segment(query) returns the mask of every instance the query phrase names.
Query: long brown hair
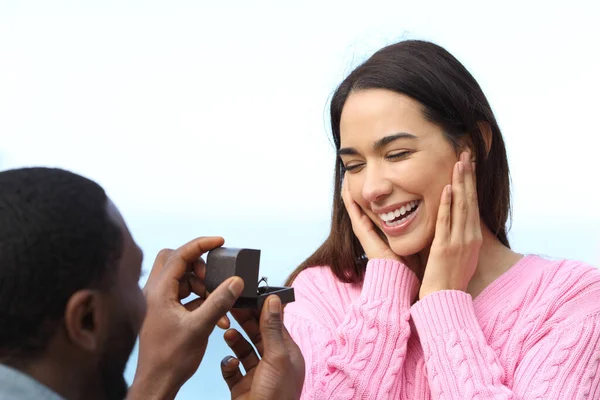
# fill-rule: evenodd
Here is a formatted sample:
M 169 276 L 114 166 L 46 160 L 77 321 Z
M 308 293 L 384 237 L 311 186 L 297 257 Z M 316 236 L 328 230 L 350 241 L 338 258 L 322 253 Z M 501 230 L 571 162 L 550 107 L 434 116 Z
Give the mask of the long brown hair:
M 510 181 L 507 155 L 502 135 L 491 108 L 482 90 L 474 78 L 458 60 L 442 47 L 427 41 L 411 40 L 401 42 L 384 47 L 355 69 L 350 74 L 337 88 L 331 100 L 330 111 L 332 134 L 336 149 L 340 149 L 340 121 L 343 107 L 349 95 L 354 91 L 366 89 L 386 89 L 409 96 L 422 104 L 425 118 L 441 127 L 446 137 L 458 153 L 459 144 L 466 139 L 477 161 L 476 173 L 480 214 L 484 223 L 505 246 L 509 246 L 506 225 L 510 212 Z M 328 266 L 341 282 L 362 282 L 367 262 L 363 248 L 353 232 L 350 220 L 341 198 L 341 189 L 344 172 L 342 161 L 336 156 L 334 172 L 335 176 L 332 218 L 330 233 L 326 241 L 287 278 L 289 286 L 300 272 L 312 266 Z M 488 153 L 481 129 L 482 124 L 489 126 L 492 134 L 491 146 Z

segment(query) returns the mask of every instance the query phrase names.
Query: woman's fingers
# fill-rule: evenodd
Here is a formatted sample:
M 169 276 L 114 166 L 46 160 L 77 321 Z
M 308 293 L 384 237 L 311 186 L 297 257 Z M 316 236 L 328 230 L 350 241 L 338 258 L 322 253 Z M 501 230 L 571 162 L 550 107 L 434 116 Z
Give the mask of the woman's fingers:
M 342 198 L 346 209 L 350 218 L 354 232 L 362 234 L 362 228 L 365 228 L 360 224 L 365 224 L 361 220 L 363 214 L 361 210 L 359 205 L 355 202 L 351 196 L 348 186 L 346 182 L 344 182 L 342 188 Z
M 464 180 L 466 201 L 468 205 L 468 210 L 465 229 L 466 229 L 467 238 L 477 238 L 481 237 L 480 216 L 478 204 L 478 199 L 476 183 L 475 163 L 468 160 L 465 163 L 465 175 Z
M 399 257 L 392 251 L 387 243 L 381 238 L 376 226 L 373 222 L 363 211 L 360 207 L 354 200 L 351 195 L 350 191 L 345 181 L 342 187 L 342 198 L 351 221 L 353 231 L 360 242 L 368 259 L 373 259 L 377 258 L 394 259 L 399 260 Z
M 452 192 L 453 190 L 452 185 L 446 185 L 442 192 L 437 218 L 435 234 L 434 240 L 436 244 L 448 243 L 450 241 L 452 217 Z
M 467 202 L 465 186 L 465 164 L 463 161 L 465 153 L 462 153 L 459 160 L 456 164 L 453 172 L 452 185 L 452 210 L 451 233 L 450 241 L 453 243 L 459 243 L 463 240 L 468 210 L 469 207 Z

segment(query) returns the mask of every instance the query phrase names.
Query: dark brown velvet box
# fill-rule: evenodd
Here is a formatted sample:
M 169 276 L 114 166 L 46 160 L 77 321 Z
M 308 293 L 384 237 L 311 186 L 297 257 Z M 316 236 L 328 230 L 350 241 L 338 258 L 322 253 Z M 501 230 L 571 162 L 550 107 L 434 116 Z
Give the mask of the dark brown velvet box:
M 206 263 L 206 270 L 205 283 L 206 289 L 210 292 L 214 291 L 220 284 L 232 276 L 240 276 L 244 281 L 244 289 L 240 297 L 235 304 L 233 308 L 253 308 L 261 311 L 264 302 L 269 295 L 276 295 L 280 297 L 282 304 L 293 302 L 295 300 L 293 287 L 277 287 L 263 286 L 259 287 L 259 276 L 260 250 L 239 248 L 231 248 L 219 247 L 208 252 Z

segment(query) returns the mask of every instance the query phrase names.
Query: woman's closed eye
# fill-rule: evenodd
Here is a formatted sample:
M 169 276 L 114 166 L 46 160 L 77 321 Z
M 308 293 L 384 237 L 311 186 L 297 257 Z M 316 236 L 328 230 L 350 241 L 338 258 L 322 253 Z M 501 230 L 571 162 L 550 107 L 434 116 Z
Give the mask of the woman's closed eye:
M 347 172 L 355 172 L 359 170 L 363 165 L 364 167 L 364 162 L 360 162 L 362 163 L 349 163 L 344 165 L 344 170 Z
M 413 152 L 406 150 L 400 151 L 394 151 L 390 152 L 385 155 L 385 159 L 392 161 L 396 161 L 404 159 L 409 156 Z M 344 164 L 344 168 L 345 172 L 358 172 L 365 164 L 364 160 L 360 162 L 352 161 Z
M 390 152 L 386 155 L 386 159 L 392 160 L 396 160 L 405 158 L 412 153 L 410 152 L 412 151 L 405 150 L 401 150 L 403 151 L 396 151 Z

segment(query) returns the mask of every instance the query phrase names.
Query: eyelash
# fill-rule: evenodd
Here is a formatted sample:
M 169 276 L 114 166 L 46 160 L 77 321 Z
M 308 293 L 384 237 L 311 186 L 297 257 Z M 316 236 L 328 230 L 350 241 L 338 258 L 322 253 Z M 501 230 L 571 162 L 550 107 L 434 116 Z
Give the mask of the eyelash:
M 395 159 L 402 158 L 406 156 L 411 152 L 409 151 L 401 151 L 397 153 L 395 153 L 393 154 L 386 157 L 386 158 L 391 159 Z
M 395 160 L 403 158 L 409 155 L 410 151 L 399 151 L 401 152 L 394 153 L 390 155 L 386 156 L 386 159 L 391 160 Z M 344 164 L 344 171 L 347 172 L 351 172 L 362 166 L 364 164 L 356 164 L 358 165 L 346 166 Z

